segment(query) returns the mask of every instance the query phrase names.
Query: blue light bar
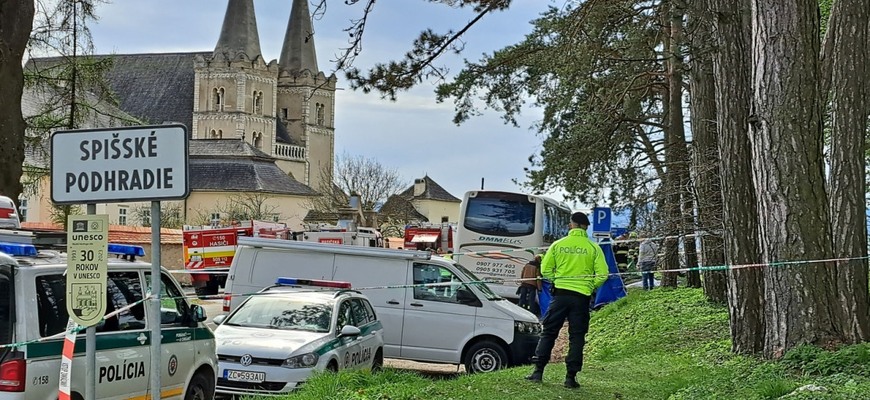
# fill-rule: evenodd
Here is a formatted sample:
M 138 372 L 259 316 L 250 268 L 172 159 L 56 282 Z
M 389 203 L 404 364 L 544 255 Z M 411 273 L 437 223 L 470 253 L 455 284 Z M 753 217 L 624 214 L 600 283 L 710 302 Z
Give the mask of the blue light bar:
M 37 256 L 38 254 L 36 247 L 30 244 L 12 243 L 0 242 L 0 252 L 5 253 L 11 256 Z
M 298 285 L 299 283 L 298 279 L 294 278 L 280 277 L 276 279 L 276 285 Z
M 302 279 L 283 277 L 279 277 L 276 281 L 276 285 L 285 285 L 289 286 L 296 285 L 328 287 L 332 288 L 347 289 L 353 288 L 350 282 L 324 280 Z
M 143 247 L 139 246 L 122 244 L 114 244 L 110 243 L 108 246 L 108 253 L 112 254 L 143 257 L 145 256 L 145 252 Z

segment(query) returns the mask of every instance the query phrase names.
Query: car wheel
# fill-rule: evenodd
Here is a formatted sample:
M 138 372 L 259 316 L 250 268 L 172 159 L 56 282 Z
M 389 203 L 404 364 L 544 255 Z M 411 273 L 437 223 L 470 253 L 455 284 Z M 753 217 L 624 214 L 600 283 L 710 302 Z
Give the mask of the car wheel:
M 502 346 L 494 342 L 485 340 L 474 344 L 469 349 L 467 353 L 465 363 L 466 371 L 470 373 L 489 372 L 495 371 L 503 368 L 507 365 L 508 361 L 507 355 Z
M 212 400 L 214 396 L 214 382 L 209 380 L 201 373 L 197 373 L 192 379 L 188 386 L 184 399 L 187 400 Z
M 336 361 L 335 360 L 331 360 L 326 367 L 326 371 L 329 372 L 334 373 L 338 371 L 338 365 Z
M 371 371 L 374 372 L 378 372 L 382 370 L 384 361 L 383 357 L 383 353 L 381 348 L 379 348 L 376 352 L 376 353 L 373 359 L 372 364 Z

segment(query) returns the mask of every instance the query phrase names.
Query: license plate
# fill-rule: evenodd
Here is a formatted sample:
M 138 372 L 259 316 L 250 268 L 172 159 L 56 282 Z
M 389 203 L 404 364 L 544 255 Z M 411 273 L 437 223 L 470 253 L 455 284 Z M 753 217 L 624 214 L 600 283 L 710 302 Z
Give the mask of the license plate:
M 265 373 L 263 372 L 239 371 L 235 370 L 225 370 L 224 375 L 227 380 L 234 381 L 245 382 L 262 383 L 265 379 Z

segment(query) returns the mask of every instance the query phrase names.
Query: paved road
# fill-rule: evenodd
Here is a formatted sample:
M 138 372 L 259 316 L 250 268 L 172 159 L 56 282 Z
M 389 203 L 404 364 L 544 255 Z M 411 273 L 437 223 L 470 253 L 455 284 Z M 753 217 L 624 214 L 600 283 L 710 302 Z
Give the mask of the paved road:
M 424 376 L 435 379 L 449 379 L 454 378 L 461 374 L 465 371 L 464 367 L 450 364 L 441 364 L 423 363 L 411 361 L 395 359 L 385 359 L 385 366 L 400 369 L 412 370 L 419 373 Z M 216 326 L 212 321 L 215 316 L 226 314 L 222 308 L 222 300 L 202 300 L 196 299 L 193 302 L 202 306 L 206 312 L 208 325 L 214 330 Z M 187 294 L 193 296 L 192 288 Z

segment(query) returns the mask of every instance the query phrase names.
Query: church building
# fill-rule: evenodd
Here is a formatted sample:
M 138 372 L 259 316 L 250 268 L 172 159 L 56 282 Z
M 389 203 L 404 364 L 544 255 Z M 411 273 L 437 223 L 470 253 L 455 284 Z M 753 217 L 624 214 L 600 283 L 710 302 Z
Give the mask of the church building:
M 334 75 L 326 76 L 318 67 L 308 0 L 293 0 L 289 19 L 279 59 L 267 62 L 262 54 L 253 0 L 228 0 L 225 17 L 214 51 L 205 52 L 104 55 L 95 57 L 111 57 L 112 65 L 105 78 L 118 100 L 117 115 L 132 117 L 135 125 L 181 123 L 188 127 L 190 138 L 190 197 L 175 205 L 186 224 L 198 225 L 226 219 L 240 207 L 257 207 L 268 210 L 272 220 L 286 222 L 293 229 L 300 228 L 311 198 L 324 185 L 331 181 L 334 153 L 335 100 L 336 82 Z M 42 182 L 24 196 L 29 221 L 50 222 L 52 210 L 47 182 Z M 98 205 L 98 212 L 109 214 L 111 224 L 146 225 L 149 215 L 135 215 L 140 204 Z M 107 117 L 104 111 L 80 128 L 101 128 L 121 125 L 118 119 Z M 45 168 L 49 162 L 29 151 L 24 168 Z M 26 68 L 43 68 L 60 62 L 59 58 L 30 59 Z M 25 116 L 34 115 L 39 107 L 32 105 L 39 96 L 31 91 L 23 107 Z

